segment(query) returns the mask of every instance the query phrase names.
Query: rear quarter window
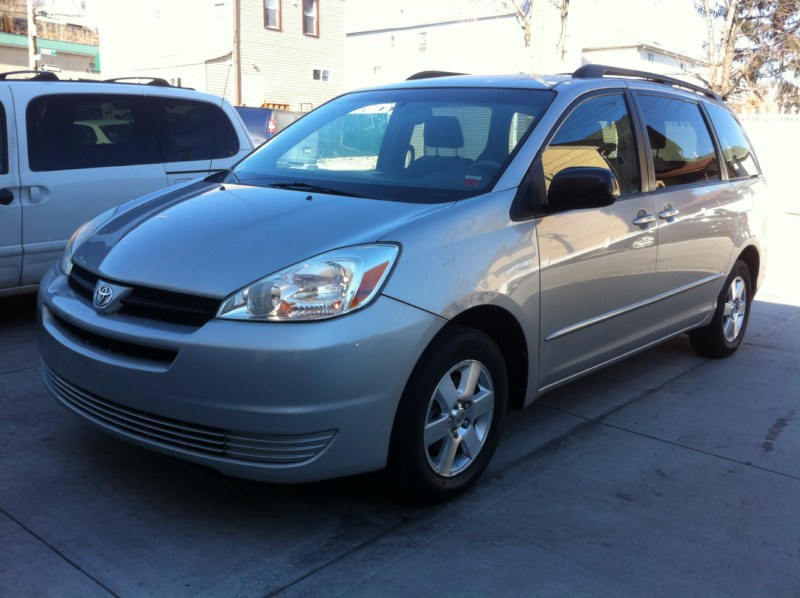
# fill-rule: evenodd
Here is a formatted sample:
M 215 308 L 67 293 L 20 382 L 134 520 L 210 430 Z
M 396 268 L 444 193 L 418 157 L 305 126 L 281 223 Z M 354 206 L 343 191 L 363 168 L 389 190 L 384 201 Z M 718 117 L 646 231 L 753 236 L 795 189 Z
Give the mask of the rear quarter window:
M 750 143 L 742 127 L 733 115 L 728 110 L 712 104 L 708 104 L 707 109 L 721 146 L 729 179 L 736 179 L 747 178 L 760 175 L 761 172 Z
M 219 106 L 211 103 L 179 98 L 151 97 L 147 98 L 157 130 L 165 162 L 178 162 L 216 159 L 234 156 L 239 152 L 239 142 L 237 134 L 228 117 Z
M 54 94 L 36 97 L 27 105 L 26 116 L 29 167 L 33 171 L 53 171 L 158 163 L 162 162 L 152 121 L 147 113 L 143 98 L 139 96 L 107 94 Z

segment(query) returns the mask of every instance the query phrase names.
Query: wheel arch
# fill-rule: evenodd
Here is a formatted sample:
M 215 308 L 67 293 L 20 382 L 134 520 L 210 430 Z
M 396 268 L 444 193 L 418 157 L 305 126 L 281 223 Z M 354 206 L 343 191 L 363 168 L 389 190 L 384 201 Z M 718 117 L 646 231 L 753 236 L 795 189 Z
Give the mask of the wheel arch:
M 752 289 L 752 294 L 755 295 L 758 285 L 761 263 L 760 253 L 756 247 L 751 245 L 742 250 L 737 259 L 743 261 L 746 265 L 750 274 Z
M 463 326 L 477 329 L 489 336 L 498 345 L 504 358 L 508 374 L 509 409 L 521 409 L 524 405 L 529 378 L 528 365 L 528 349 L 524 331 L 515 317 L 503 308 L 490 305 L 482 305 L 464 311 L 448 322 L 439 334 L 443 333 L 453 326 Z

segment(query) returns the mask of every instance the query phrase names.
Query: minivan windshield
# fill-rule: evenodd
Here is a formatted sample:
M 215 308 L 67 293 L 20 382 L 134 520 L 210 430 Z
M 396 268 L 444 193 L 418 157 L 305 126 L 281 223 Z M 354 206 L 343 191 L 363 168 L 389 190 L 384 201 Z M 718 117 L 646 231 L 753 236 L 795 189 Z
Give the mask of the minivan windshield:
M 436 203 L 463 199 L 486 192 L 494 183 L 552 100 L 554 94 L 546 90 L 479 88 L 424 88 L 376 90 L 352 93 L 333 100 L 307 115 L 237 165 L 230 178 L 241 184 L 409 202 Z

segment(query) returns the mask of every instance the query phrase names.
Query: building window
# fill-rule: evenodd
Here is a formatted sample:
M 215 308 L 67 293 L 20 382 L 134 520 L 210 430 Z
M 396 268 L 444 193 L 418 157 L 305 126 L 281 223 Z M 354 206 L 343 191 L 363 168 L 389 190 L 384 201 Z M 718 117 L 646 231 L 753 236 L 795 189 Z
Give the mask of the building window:
M 422 52 L 426 52 L 427 50 L 427 33 L 425 32 L 420 32 L 419 35 L 419 51 Z
M 647 61 L 651 63 L 654 62 L 654 55 L 652 52 L 648 52 L 646 56 L 647 57 Z
M 303 34 L 311 36 L 319 36 L 319 0 L 303 0 Z
M 265 0 L 264 5 L 264 22 L 266 28 L 270 29 L 281 30 L 281 0 Z

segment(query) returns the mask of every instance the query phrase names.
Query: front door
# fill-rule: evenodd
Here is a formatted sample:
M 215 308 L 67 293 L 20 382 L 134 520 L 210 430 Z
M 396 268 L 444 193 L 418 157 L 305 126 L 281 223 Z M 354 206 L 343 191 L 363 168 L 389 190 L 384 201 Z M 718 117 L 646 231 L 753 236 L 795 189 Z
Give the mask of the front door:
M 657 255 L 656 219 L 652 197 L 642 194 L 639 155 L 626 99 L 622 91 L 591 96 L 573 108 L 541 155 L 545 186 L 561 169 L 582 166 L 610 169 L 619 181 L 621 196 L 612 206 L 594 209 L 578 209 L 544 215 L 536 222 L 541 272 L 539 386 L 545 389 L 622 355 L 637 345 L 646 329 L 641 310 L 652 296 Z

